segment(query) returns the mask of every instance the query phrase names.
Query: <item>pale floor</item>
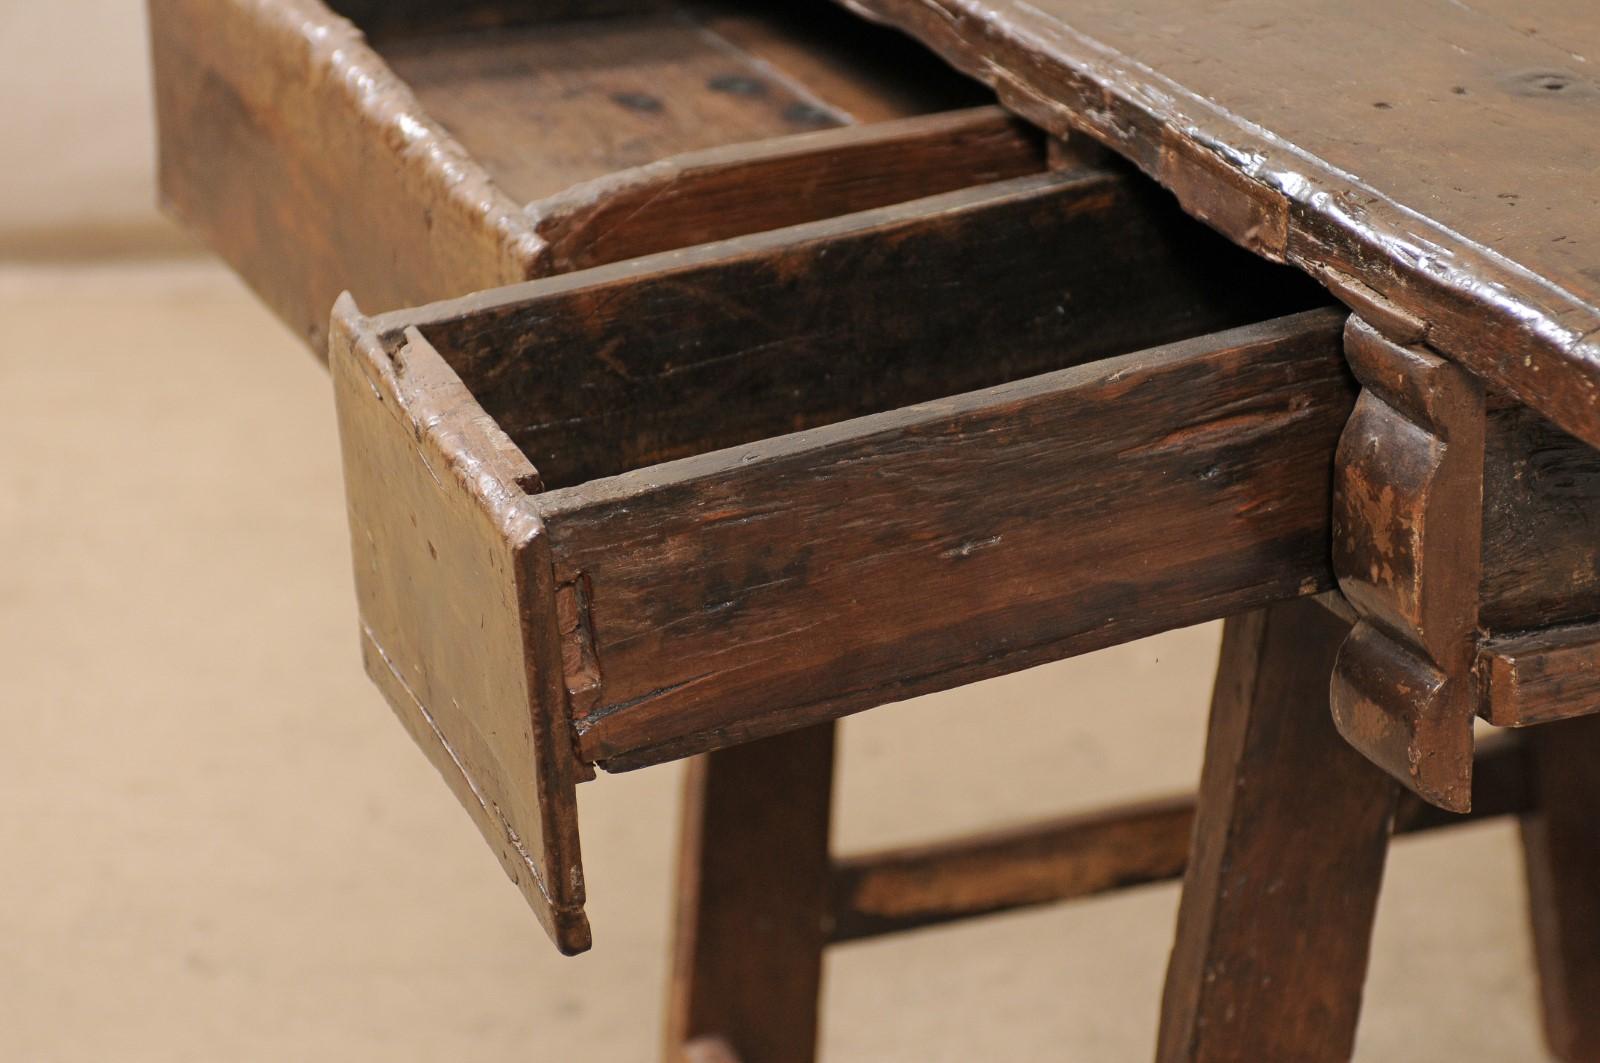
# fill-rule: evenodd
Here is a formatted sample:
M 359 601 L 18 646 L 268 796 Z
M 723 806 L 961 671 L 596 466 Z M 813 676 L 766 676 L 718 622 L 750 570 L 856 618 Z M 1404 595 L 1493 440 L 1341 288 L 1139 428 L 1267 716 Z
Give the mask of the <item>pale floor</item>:
M 659 1024 L 677 768 L 601 778 L 580 791 L 596 950 L 576 960 L 557 957 L 459 807 L 394 721 L 359 669 L 331 403 L 322 369 L 218 266 L 0 270 L 0 719 L 0 1061 L 632 1061 L 652 1058 Z M 845 724 L 838 835 L 845 849 L 911 840 L 1193 785 L 1217 629 L 1205 627 L 862 716 Z M 828 958 L 824 1044 L 829 1061 L 1147 1059 L 1177 890 L 1162 887 L 835 950 Z M 1383 896 L 1359 1058 L 1417 1063 L 1540 1059 L 1514 829 L 1495 823 L 1398 843 Z

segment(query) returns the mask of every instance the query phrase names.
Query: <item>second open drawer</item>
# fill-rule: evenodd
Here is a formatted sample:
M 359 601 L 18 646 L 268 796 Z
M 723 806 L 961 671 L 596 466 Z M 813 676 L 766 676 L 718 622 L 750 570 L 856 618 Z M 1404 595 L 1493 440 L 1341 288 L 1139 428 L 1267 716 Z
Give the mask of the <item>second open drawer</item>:
M 618 770 L 686 755 L 1330 587 L 1328 523 L 1332 454 L 1355 394 L 1339 349 L 1342 319 L 1302 278 L 1251 258 L 1184 217 L 1164 193 L 1115 170 L 1081 169 L 1018 179 L 369 318 L 346 297 L 335 314 L 333 358 L 368 668 L 446 775 L 564 949 L 587 946 L 572 786 L 599 765 Z

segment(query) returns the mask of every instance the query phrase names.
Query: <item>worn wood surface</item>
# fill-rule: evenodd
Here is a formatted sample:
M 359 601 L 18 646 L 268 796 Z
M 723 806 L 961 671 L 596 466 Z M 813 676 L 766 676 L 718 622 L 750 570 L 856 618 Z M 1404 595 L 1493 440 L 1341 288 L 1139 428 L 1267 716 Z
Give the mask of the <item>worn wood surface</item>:
M 564 719 L 565 693 L 545 531 L 516 484 L 532 467 L 474 403 L 457 378 L 417 334 L 394 346 L 382 345 L 346 296 L 338 307 L 331 362 L 340 426 L 362 643 L 367 669 L 401 720 L 454 790 L 560 949 L 575 953 L 590 946 L 573 789 L 580 774 Z
M 686 11 L 709 31 L 759 62 L 783 72 L 835 111 L 865 125 L 907 115 L 962 108 L 993 101 L 993 94 L 978 82 L 955 74 L 939 57 L 895 31 L 872 25 L 826 0 L 682 0 Z
M 445 31 L 486 30 L 571 18 L 582 15 L 591 17 L 648 11 L 659 6 L 656 0 L 543 0 L 536 4 L 513 0 L 329 0 L 327 6 L 338 14 L 355 22 L 371 37 L 386 39 Z
M 846 942 L 1020 908 L 1080 898 L 1181 877 L 1187 865 L 1194 824 L 1195 797 L 1186 795 L 1132 804 L 909 847 L 853 854 L 835 861 L 832 890 L 832 942 Z M 1481 742 L 1474 768 L 1472 813 L 1466 815 L 1444 812 L 1409 793 L 1402 794 L 1395 817 L 1395 833 L 1408 834 L 1464 825 L 1499 816 L 1527 814 L 1534 809 L 1525 743 L 1507 734 Z
M 999 91 L 1004 102 L 1052 132 L 1079 131 L 1107 143 L 1178 194 L 1189 210 L 1260 253 L 1311 269 L 1329 266 L 1358 280 L 1425 323 L 1428 343 L 1591 444 L 1600 445 L 1600 236 L 1591 222 L 1597 201 L 1591 141 L 1600 88 L 1590 68 L 1600 51 L 1600 17 L 1591 6 L 1560 0 L 1390 3 L 1379 0 L 1287 7 L 1277 0 L 1140 0 L 844 0 L 848 7 L 905 29 Z
M 484 167 L 502 190 L 518 202 L 534 202 L 577 183 L 683 152 L 841 125 L 848 121 L 797 85 L 781 78 L 670 9 L 628 17 L 570 20 L 476 34 L 410 37 L 383 43 L 383 59 L 412 89 L 425 112 L 436 120 Z
M 1532 924 L 1547 1042 L 1557 1058 L 1567 1063 L 1589 1063 L 1600 1056 L 1600 915 L 1600 770 L 1600 715 L 1532 729 L 1527 734 L 1534 747 L 1534 773 L 1539 809 L 1522 820 Z
M 394 318 L 418 324 L 537 467 L 547 486 L 562 487 L 664 461 L 925 401 L 1316 305 L 1318 293 L 1296 276 L 1245 256 L 1184 218 L 1160 193 L 1105 171 L 1089 170 L 1037 175 L 679 253 L 638 260 L 420 309 Z
M 745 1063 L 810 1063 L 815 1058 L 823 948 L 827 940 L 830 815 L 836 726 L 826 723 L 778 737 L 712 753 L 692 761 L 687 775 L 680 847 L 674 951 L 667 1014 L 665 1057 L 670 1063 L 729 1058 Z
M 889 852 L 861 854 L 839 860 L 833 874 L 832 941 L 849 941 L 1033 905 L 1086 896 L 1178 877 L 1186 864 L 1193 813 L 1193 797 L 1182 796 Z
M 656 467 L 539 497 L 563 583 L 581 583 L 589 608 L 583 635 L 598 678 L 574 719 L 583 756 L 616 769 L 652 762 L 1035 664 L 1327 587 L 1327 483 L 1334 440 L 1349 410 L 1350 386 L 1336 348 L 1341 314 L 1315 311 L 939 401 Z
M 314 0 L 149 0 L 159 149 L 158 181 L 162 203 L 232 265 L 321 358 L 326 355 L 329 313 L 339 292 L 351 290 L 370 308 L 392 308 L 524 279 L 539 247 L 518 206 L 431 117 L 350 24 Z
M 546 271 L 561 272 L 832 217 L 1039 172 L 1045 168 L 1043 139 L 1038 133 L 997 107 L 982 107 L 789 136 L 677 156 L 580 184 L 529 208 L 546 249 Z
M 487 171 L 507 194 L 522 202 L 534 202 L 574 184 L 678 154 L 729 144 L 922 113 L 945 101 L 946 85 L 960 86 L 947 98 L 981 103 L 982 91 L 932 64 L 925 53 L 897 35 L 866 25 L 820 0 L 809 0 L 790 10 L 759 5 L 739 17 L 733 4 L 656 4 L 626 17 L 550 19 L 487 33 L 413 35 L 380 42 L 385 59 L 422 105 Z M 719 20 L 736 18 L 750 30 L 746 36 L 759 55 L 716 31 Z M 833 58 L 825 85 L 812 86 L 805 76 L 826 58 Z M 774 42 L 798 35 L 805 43 L 792 53 L 778 53 Z M 818 19 L 835 30 L 828 35 L 806 25 Z
M 560 268 L 525 201 L 679 153 L 982 102 L 983 93 L 893 33 L 872 28 L 824 3 L 746 8 L 725 3 L 632 5 L 646 10 L 596 19 L 623 4 L 582 5 L 586 18 L 562 20 L 581 5 L 402 5 L 351 4 L 347 10 L 381 31 L 376 50 L 350 22 L 316 0 L 150 0 L 163 204 L 210 243 L 320 355 L 325 355 L 328 313 L 339 291 L 351 290 L 368 310 L 392 309 L 549 274 Z M 775 199 L 804 203 L 812 189 L 775 190 L 752 181 L 744 187 L 752 203 Z M 660 203 L 638 217 L 660 230 Z M 760 224 L 761 211 L 742 203 L 738 215 Z M 619 178 L 617 188 L 636 189 L 640 182 Z
M 1352 1052 L 1372 926 L 1399 787 L 1339 739 L 1327 712 L 1327 676 L 1348 628 L 1341 620 L 1312 601 L 1299 601 L 1232 618 L 1225 627 L 1192 844 L 1163 1002 L 1158 1061 L 1249 1060 L 1345 1061 Z
M 1483 573 L 1479 625 L 1492 635 L 1510 635 L 1539 628 L 1600 619 L 1600 452 L 1556 428 L 1532 410 L 1499 402 L 1491 408 L 1487 423 L 1484 465 Z
M 1479 644 L 1475 670 L 1481 704 L 1480 714 L 1491 723 L 1503 727 L 1526 726 L 1600 712 L 1600 623 L 1543 629 L 1526 635 L 1488 639 Z
M 1360 617 L 1333 669 L 1332 708 L 1339 730 L 1355 747 L 1427 799 L 1457 812 L 1470 807 L 1474 715 L 1477 709 L 1471 670 L 1475 654 L 1479 586 L 1485 410 L 1482 388 L 1468 373 L 1422 348 L 1401 346 L 1381 337 L 1371 326 L 1352 316 L 1346 328 L 1345 350 L 1364 389 L 1337 448 L 1333 503 L 1333 561 L 1342 593 Z

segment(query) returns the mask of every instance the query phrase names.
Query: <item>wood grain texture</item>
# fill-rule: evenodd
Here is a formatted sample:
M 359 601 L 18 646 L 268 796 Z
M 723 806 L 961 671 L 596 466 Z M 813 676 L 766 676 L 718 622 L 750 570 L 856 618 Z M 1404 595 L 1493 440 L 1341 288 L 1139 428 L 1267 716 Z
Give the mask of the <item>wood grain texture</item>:
M 210 244 L 311 347 L 325 358 L 329 312 L 340 291 L 351 290 L 368 308 L 389 309 L 526 278 L 539 246 L 519 208 L 432 118 L 351 25 L 314 0 L 149 0 L 160 155 L 157 176 L 163 205 Z
M 672 974 L 668 1001 L 665 1058 L 671 1063 L 734 1059 L 747 1063 L 810 1063 L 815 1058 L 823 952 L 828 914 L 829 833 L 836 726 L 827 723 L 782 736 L 712 753 L 691 762 L 685 788 Z
M 659 4 L 625 17 L 579 17 L 481 33 L 416 35 L 382 42 L 384 58 L 432 116 L 490 173 L 499 187 L 519 202 L 535 202 L 575 184 L 681 153 L 852 124 L 861 120 L 776 62 L 754 55 L 712 29 L 709 21 L 732 5 L 715 3 L 695 12 L 680 4 Z M 957 78 L 948 71 L 928 70 L 925 90 L 893 72 L 892 62 L 915 47 L 815 0 L 795 5 L 835 25 L 835 38 L 808 36 L 811 48 L 823 54 L 848 53 L 829 89 L 851 103 L 874 96 L 875 78 L 901 89 L 901 97 L 873 113 L 875 119 L 899 118 L 933 109 L 925 100 Z M 783 37 L 797 19 L 756 7 L 745 21 L 766 27 L 768 39 Z M 850 51 L 851 40 L 863 35 L 877 42 L 878 55 Z
M 993 101 L 993 95 L 980 83 L 957 74 L 936 56 L 898 32 L 873 25 L 825 0 L 685 0 L 684 8 L 709 31 L 758 62 L 784 72 L 836 112 L 864 125 L 909 115 L 964 108 Z
M 1501 403 L 1492 408 L 1488 419 L 1484 465 L 1483 572 L 1479 625 L 1488 634 L 1505 635 L 1600 618 L 1600 452 L 1558 429 L 1530 409 Z
M 497 346 L 553 338 L 597 304 L 655 309 L 606 321 L 554 348 L 570 361 L 569 388 L 679 351 L 753 353 L 757 367 L 721 362 L 721 376 L 759 379 L 769 345 L 808 355 L 823 382 L 831 359 L 843 384 L 772 393 L 763 403 L 705 405 L 700 423 L 674 420 L 697 450 L 723 442 L 751 406 L 777 420 L 754 427 L 782 432 L 799 418 L 832 419 L 865 381 L 877 402 L 904 403 L 946 379 L 919 356 L 947 342 L 988 373 L 1022 372 L 1042 357 L 1076 362 L 1163 330 L 1182 332 L 1250 311 L 1281 278 L 1269 270 L 1259 291 L 1210 288 L 1193 243 L 1141 252 L 1139 282 L 1164 281 L 1146 321 L 1112 322 L 1093 306 L 1107 290 L 1100 238 L 1136 232 L 1137 201 L 1115 175 L 1063 171 L 627 263 L 369 320 L 346 306 L 340 392 L 360 600 L 377 678 L 468 800 L 522 882 L 565 948 L 580 948 L 581 894 L 570 786 L 598 760 L 622 768 L 751 740 L 896 699 L 1271 600 L 1327 589 L 1326 475 L 1353 390 L 1337 346 L 1341 313 L 1328 308 L 1170 346 L 552 490 L 480 403 L 483 395 L 535 396 L 564 365 Z M 1000 236 L 1078 236 L 1082 252 L 1052 256 L 1058 270 L 987 310 L 956 293 Z M 809 334 L 817 304 L 795 317 L 790 294 L 819 299 L 817 263 L 824 259 L 855 287 L 832 305 L 850 308 L 849 327 L 819 343 Z M 880 312 L 908 275 L 929 286 L 914 310 Z M 776 278 L 774 287 L 727 285 L 726 270 Z M 992 503 L 994 484 L 1013 481 L 1030 487 Z M 1106 483 L 1082 473 L 1105 464 L 1117 471 Z M 657 388 L 656 403 L 678 402 L 671 388 Z M 950 332 L 965 309 L 981 319 Z M 498 401 L 523 417 L 548 415 Z
M 834 862 L 831 941 L 846 942 L 1032 906 L 1082 898 L 1182 877 L 1189 859 L 1196 801 L 1192 794 L 1120 806 L 921 845 L 845 856 Z M 1395 833 L 1403 835 L 1464 825 L 1499 816 L 1528 814 L 1535 808 L 1525 743 L 1505 734 L 1481 742 L 1474 768 L 1472 812 L 1467 815 L 1447 813 L 1409 793 L 1402 794 L 1395 816 Z
M 1178 194 L 1189 210 L 1257 252 L 1311 269 L 1329 267 L 1358 280 L 1427 324 L 1427 343 L 1592 445 L 1600 443 L 1600 242 L 1589 222 L 1595 207 L 1591 134 L 1600 88 L 1585 64 L 1600 52 L 1600 19 L 1590 7 L 1560 0 L 1390 3 L 1368 0 L 1287 10 L 1276 0 L 1211 3 L 1169 0 L 845 0 L 846 6 L 907 31 L 998 91 L 1004 103 L 1053 133 L 1079 131 L 1104 142 Z
M 1479 584 L 1485 411 L 1482 388 L 1466 372 L 1422 348 L 1401 346 L 1381 337 L 1371 326 L 1352 316 L 1346 329 L 1345 350 L 1364 389 L 1338 446 L 1333 496 L 1333 560 L 1341 591 L 1360 618 L 1337 659 L 1332 686 L 1332 708 L 1339 730 L 1355 747 L 1428 800 L 1458 812 L 1470 807 L 1474 715 L 1477 707 L 1471 670 L 1475 652 Z
M 1314 602 L 1301 600 L 1230 619 L 1225 629 L 1192 844 L 1163 1002 L 1158 1061 L 1251 1060 L 1344 1061 L 1352 1053 L 1371 930 L 1399 787 L 1342 742 L 1328 719 L 1326 677 L 1348 627 Z
M 1321 294 L 1295 274 L 1253 260 L 1184 218 L 1159 192 L 1108 171 L 1084 170 L 1035 175 L 700 248 L 637 260 L 419 309 L 394 319 L 417 324 L 466 380 L 479 400 L 535 463 L 548 487 L 563 487 L 669 460 L 913 404 L 1316 305 Z
M 539 497 L 562 583 L 582 580 L 590 605 L 588 628 L 600 679 L 597 698 L 575 721 L 583 756 L 616 770 L 793 727 L 1328 587 L 1327 485 L 1334 441 L 1350 407 L 1350 384 L 1336 350 L 1341 314 L 1316 311 L 910 408 L 655 467 Z
M 1600 625 L 1588 624 L 1544 629 L 1524 635 L 1487 639 L 1479 644 L 1475 671 L 1481 702 L 1480 715 L 1498 727 L 1521 727 L 1600 712 Z
M 1040 904 L 1093 895 L 1180 876 L 1186 863 L 1193 816 L 1193 798 L 1182 796 L 888 852 L 860 854 L 837 861 L 833 874 L 832 941 L 844 942 Z
M 1567 1063 L 1587 1063 L 1600 1058 L 1600 952 L 1600 771 L 1600 715 L 1530 729 L 1539 809 L 1523 819 L 1523 834 L 1535 952 L 1538 965 L 1546 1040 L 1555 1057 Z
M 536 4 L 513 0 L 345 0 L 330 0 L 327 7 L 358 24 L 370 36 L 384 39 L 445 31 L 484 30 L 571 18 L 583 15 L 592 17 L 650 10 L 659 6 L 657 0 L 541 0 Z
M 569 954 L 589 948 L 574 788 L 580 773 L 565 723 L 565 695 L 546 533 L 516 483 L 532 468 L 477 406 L 458 380 L 415 332 L 402 345 L 384 346 L 346 296 L 339 304 L 331 360 L 340 427 L 363 648 L 368 672 L 474 819 L 558 947 Z
M 676 156 L 577 185 L 530 207 L 538 234 L 547 243 L 547 272 L 562 272 L 818 220 L 1040 172 L 1045 168 L 1043 137 L 997 107 L 982 107 L 782 137 Z
M 356 26 L 316 0 L 150 0 L 160 152 L 159 181 L 163 205 L 214 247 L 321 356 L 325 356 L 328 313 L 338 292 L 349 289 L 370 310 L 389 310 L 557 272 L 568 260 L 604 261 L 568 240 L 557 255 L 537 229 L 540 212 L 522 203 L 678 154 L 797 133 L 981 102 L 984 93 L 951 71 L 935 69 L 915 46 L 822 3 L 733 11 L 733 4 L 647 4 L 624 16 L 617 3 L 540 5 L 347 4 L 344 9 L 378 30 L 381 57 Z M 777 222 L 829 214 L 826 194 L 840 186 L 775 188 L 755 180 L 740 183 L 746 198 L 736 203 L 723 183 L 721 235 L 766 222 L 759 204 L 781 201 Z M 628 217 L 590 204 L 621 232 L 609 234 L 626 255 L 625 230 L 637 223 L 660 238 L 672 230 L 668 211 L 705 212 L 680 193 Z M 590 189 L 637 193 L 676 168 L 672 164 Z M 739 24 L 755 51 L 746 50 L 714 30 L 727 19 Z M 910 195 L 951 187 L 948 177 L 912 186 Z M 570 233 L 578 203 L 568 196 L 562 208 Z M 805 73 L 822 80 L 821 96 L 806 83 Z

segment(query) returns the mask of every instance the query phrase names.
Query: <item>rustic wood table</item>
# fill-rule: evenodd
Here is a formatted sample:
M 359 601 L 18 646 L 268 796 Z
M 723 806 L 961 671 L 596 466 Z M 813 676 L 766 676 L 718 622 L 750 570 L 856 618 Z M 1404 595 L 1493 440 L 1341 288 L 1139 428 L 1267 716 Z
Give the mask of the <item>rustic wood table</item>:
M 165 197 L 331 365 L 338 400 L 366 666 L 564 952 L 589 948 L 574 788 L 585 778 L 690 756 L 667 1057 L 769 1063 L 814 1057 L 822 950 L 830 943 L 1183 876 L 1183 896 L 1159 1035 L 1159 1059 L 1342 1060 L 1350 1055 L 1389 836 L 1501 813 L 1522 816 L 1547 1037 L 1562 1060 L 1600 1060 L 1600 656 L 1600 155 L 1591 136 L 1600 113 L 1600 13 L 1559 0 L 1294 5 L 1257 0 L 848 0 L 848 4 L 582 3 L 150 0 Z M 1228 618 L 1199 793 L 905 851 L 835 857 L 828 844 L 837 716 L 1220 616 Z M 1528 731 L 1476 738 L 1478 720 Z

